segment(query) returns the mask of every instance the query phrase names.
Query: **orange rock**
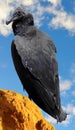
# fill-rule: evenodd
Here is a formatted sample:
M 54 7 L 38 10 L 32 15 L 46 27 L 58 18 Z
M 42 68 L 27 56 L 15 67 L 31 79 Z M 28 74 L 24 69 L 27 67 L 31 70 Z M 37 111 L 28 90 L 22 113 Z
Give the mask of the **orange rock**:
M 36 105 L 26 97 L 22 95 L 15 92 L 14 92 L 7 90 L 0 90 L 0 130 L 55 130 L 53 126 L 53 125 L 46 121 L 46 120 L 42 115 L 42 114 L 39 109 L 37 105 Z

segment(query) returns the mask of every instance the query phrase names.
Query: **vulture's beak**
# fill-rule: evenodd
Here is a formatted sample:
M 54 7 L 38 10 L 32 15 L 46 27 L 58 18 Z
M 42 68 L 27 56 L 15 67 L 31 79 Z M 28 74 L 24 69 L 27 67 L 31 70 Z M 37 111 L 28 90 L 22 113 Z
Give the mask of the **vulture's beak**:
M 18 19 L 17 16 L 13 17 L 13 16 L 8 20 L 6 22 L 7 25 L 14 21 Z
M 8 20 L 6 22 L 7 25 L 11 23 L 12 21 L 12 19 Z

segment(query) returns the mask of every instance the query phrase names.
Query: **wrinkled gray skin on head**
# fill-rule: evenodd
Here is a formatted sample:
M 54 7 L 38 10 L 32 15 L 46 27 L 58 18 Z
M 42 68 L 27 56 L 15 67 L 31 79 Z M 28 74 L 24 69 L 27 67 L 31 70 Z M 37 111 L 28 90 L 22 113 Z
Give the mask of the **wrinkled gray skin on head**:
M 28 92 L 29 96 L 30 100 L 31 99 L 46 112 L 57 120 L 57 122 L 61 122 L 66 119 L 67 115 L 62 109 L 61 106 L 60 96 L 59 85 L 58 66 L 58 64 L 56 58 L 56 48 L 49 36 L 37 29 L 34 25 L 34 20 L 32 14 L 31 14 L 26 10 L 19 7 L 14 11 L 14 12 L 11 18 L 5 23 L 8 24 L 12 21 L 12 25 L 13 31 L 15 35 L 14 42 L 13 40 L 11 48 L 12 54 L 12 56 L 15 68 L 21 81 L 23 85 L 23 88 Z
M 13 31 L 14 33 L 16 35 L 16 34 L 19 30 L 20 34 L 22 33 L 20 31 L 23 31 L 23 27 L 25 26 L 26 27 L 27 25 L 34 25 L 34 20 L 32 14 L 29 13 L 27 10 L 24 9 L 19 7 L 14 12 L 11 18 L 9 20 L 6 21 L 6 23 L 8 25 L 9 23 L 13 22 L 12 27 L 13 28 Z M 20 25 L 20 26 L 19 26 Z M 18 26 L 19 26 L 19 27 Z
M 27 14 L 28 16 L 28 11 L 19 7 L 14 11 L 14 12 L 11 18 L 8 20 L 6 22 L 7 26 L 10 22 L 13 22 L 22 18 L 26 16 Z

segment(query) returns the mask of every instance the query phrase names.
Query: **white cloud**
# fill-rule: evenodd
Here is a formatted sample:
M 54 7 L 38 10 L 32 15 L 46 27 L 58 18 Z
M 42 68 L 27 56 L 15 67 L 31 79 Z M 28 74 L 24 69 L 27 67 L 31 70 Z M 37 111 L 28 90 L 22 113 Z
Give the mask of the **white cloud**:
M 73 34 L 74 32 L 75 34 L 75 16 L 73 14 L 69 14 L 65 11 L 63 9 L 61 10 L 55 10 L 54 13 L 55 16 L 53 18 L 50 22 L 49 25 L 50 26 L 56 29 L 61 28 L 63 28 L 67 30 Z
M 36 26 L 40 27 L 43 23 L 43 21 L 45 17 L 44 18 L 45 8 L 43 6 L 42 7 L 40 3 L 38 3 L 36 9 L 34 6 L 34 9 L 32 13 L 33 13 L 35 21 L 34 19 L 34 21 L 36 25 Z M 34 11 L 35 10 L 37 11 Z
M 4 1 L 0 1 L 0 34 L 5 35 L 10 34 L 11 30 L 11 26 L 9 25 L 10 26 L 5 25 L 5 22 L 8 17 L 8 16 L 11 10 L 12 12 L 14 9 L 15 8 L 18 6 L 22 5 L 24 6 L 34 14 L 35 22 L 36 25 L 38 26 L 42 26 L 44 20 L 48 18 L 49 20 L 49 15 L 52 15 L 53 15 L 53 16 L 49 23 L 46 24 L 50 26 L 48 27 L 51 27 L 55 29 L 62 28 L 63 28 L 70 32 L 75 34 L 75 16 L 71 13 L 68 14 L 64 9 L 65 8 L 61 5 L 62 1 L 63 0 L 44 0 L 42 1 L 51 3 L 44 7 L 42 3 L 41 5 L 41 1 L 35 0 L 10 0 L 12 1 L 8 0 L 2 0 Z M 49 14 L 45 16 L 45 13 L 47 14 Z M 59 5 L 59 9 L 58 7 Z
M 63 92 L 61 91 L 66 91 L 70 89 L 71 88 L 73 83 L 71 82 L 73 81 L 67 80 L 63 80 L 60 76 L 60 91 Z
M 16 0 L 16 2 L 18 5 L 18 6 L 22 4 L 22 5 L 26 6 L 30 6 L 35 4 L 39 1 L 37 0 Z M 16 4 L 16 6 L 17 6 L 17 5 Z
M 32 0 L 25 0 L 27 1 L 24 0 L 22 1 L 21 1 L 24 5 L 28 6 L 33 4 L 34 1 Z
M 6 35 L 10 33 L 11 30 L 9 29 L 11 28 L 10 25 L 8 26 L 7 27 L 5 23 L 11 9 L 12 11 L 13 9 L 14 8 L 10 6 L 8 2 L 9 1 L 3 0 L 5 1 L 0 1 L 0 32 L 2 35 Z
M 20 2 L 23 2 L 21 3 L 27 6 L 29 6 L 33 4 L 37 3 L 37 0 L 24 0 Z
M 64 108 L 67 113 L 71 115 L 75 116 L 75 106 L 71 105 L 73 104 L 69 104 Z
M 52 6 L 49 7 L 49 6 L 45 8 L 49 11 L 47 12 L 54 15 L 52 19 L 50 21 L 48 25 L 50 26 L 48 27 L 51 27 L 55 29 L 57 29 L 61 28 L 66 29 L 69 33 L 74 34 L 75 34 L 75 15 L 73 14 L 71 13 L 73 12 L 68 13 L 68 12 L 64 10 L 64 8 L 61 3 L 62 3 L 62 0 L 46 0 L 48 1 L 53 4 L 52 5 Z
M 60 5 L 61 4 L 61 0 L 48 0 L 46 1 L 50 2 L 55 6 Z

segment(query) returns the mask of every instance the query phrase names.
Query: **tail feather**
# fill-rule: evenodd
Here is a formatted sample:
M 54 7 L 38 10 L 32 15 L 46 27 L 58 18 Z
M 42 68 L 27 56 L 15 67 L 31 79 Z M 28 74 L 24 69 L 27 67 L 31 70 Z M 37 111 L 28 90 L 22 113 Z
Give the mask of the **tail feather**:
M 61 107 L 60 113 L 59 117 L 57 114 L 57 122 L 61 122 L 65 120 L 67 117 L 66 111 L 65 113 Z

